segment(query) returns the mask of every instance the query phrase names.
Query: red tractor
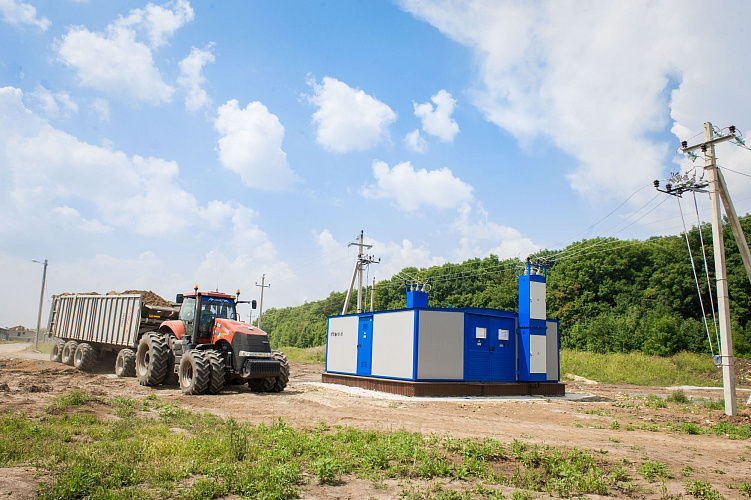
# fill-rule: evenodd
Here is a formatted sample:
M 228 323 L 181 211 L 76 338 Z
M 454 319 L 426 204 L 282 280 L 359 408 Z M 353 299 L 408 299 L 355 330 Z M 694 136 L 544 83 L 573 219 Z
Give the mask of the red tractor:
M 258 392 L 282 392 L 289 380 L 289 366 L 285 355 L 281 351 L 271 350 L 267 333 L 239 320 L 235 305 L 249 301 L 239 301 L 239 289 L 236 296 L 215 292 L 199 292 L 197 286 L 193 293 L 177 295 L 176 301 L 180 306 L 178 319 L 163 321 L 156 332 L 144 334 L 139 343 L 136 355 L 136 374 L 141 385 L 153 386 L 162 383 L 178 383 L 184 394 L 191 395 L 220 393 L 225 384 L 246 381 L 251 389 Z

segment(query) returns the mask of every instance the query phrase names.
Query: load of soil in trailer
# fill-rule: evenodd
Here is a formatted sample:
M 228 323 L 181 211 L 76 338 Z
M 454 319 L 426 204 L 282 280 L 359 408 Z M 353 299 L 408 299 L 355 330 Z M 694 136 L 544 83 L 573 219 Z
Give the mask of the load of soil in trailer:
M 59 296 L 80 295 L 142 295 L 142 302 L 143 304 L 161 307 L 177 307 L 176 303 L 167 300 L 152 291 L 140 290 L 128 290 L 121 292 L 115 291 L 111 291 L 105 294 L 101 294 L 97 292 L 79 293 L 66 292 L 58 294 Z

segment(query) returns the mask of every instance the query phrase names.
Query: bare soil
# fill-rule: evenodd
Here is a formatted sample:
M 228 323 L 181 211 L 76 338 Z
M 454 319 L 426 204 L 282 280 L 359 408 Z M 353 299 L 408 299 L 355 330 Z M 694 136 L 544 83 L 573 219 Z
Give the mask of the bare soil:
M 709 410 L 699 405 L 670 405 L 661 409 L 648 408 L 639 397 L 651 394 L 667 397 L 675 388 L 599 384 L 584 380 L 567 382 L 566 398 L 409 398 L 370 392 L 321 383 L 322 364 L 291 363 L 291 380 L 286 390 L 278 394 L 253 393 L 245 386 L 228 386 L 221 394 L 213 396 L 183 396 L 176 387 L 149 388 L 140 386 L 135 378 L 117 378 L 109 365 L 94 374 L 80 372 L 71 367 L 48 361 L 46 355 L 19 350 L 16 344 L 0 345 L 0 412 L 22 412 L 28 415 L 41 415 L 58 395 L 74 388 L 105 398 L 123 396 L 139 399 L 155 393 L 163 401 L 197 411 L 204 411 L 250 423 L 272 422 L 280 418 L 297 428 L 311 427 L 322 421 L 328 424 L 380 430 L 406 430 L 442 436 L 492 438 L 505 442 L 519 440 L 532 444 L 571 447 L 588 450 L 628 469 L 638 489 L 630 498 L 651 498 L 686 497 L 685 486 L 688 480 L 707 481 L 727 498 L 741 498 L 739 491 L 729 487 L 751 481 L 751 440 L 732 440 L 725 436 L 684 434 L 664 430 L 666 423 L 691 422 L 703 428 L 721 422 L 751 425 L 751 411 L 743 404 L 740 416 L 729 417 L 719 410 Z M 313 481 L 302 489 L 303 498 L 398 498 L 405 488 L 404 484 L 386 483 L 377 488 L 370 482 L 349 478 L 337 486 L 319 486 Z M 34 498 L 39 478 L 35 469 L 24 467 L 0 469 L 0 497 L 13 499 Z M 639 474 L 638 469 L 647 459 L 668 464 L 672 477 L 663 483 L 646 481 Z M 722 390 L 707 388 L 682 388 L 688 397 L 717 399 L 722 397 Z M 108 417 L 112 411 L 108 405 L 92 404 L 84 409 Z M 738 403 L 745 403 L 751 394 L 751 387 L 738 389 Z M 628 498 L 624 493 L 616 492 L 611 498 Z M 688 478 L 681 473 L 689 467 L 692 472 Z M 444 485 L 444 489 L 459 488 L 463 485 Z M 501 488 L 507 495 L 514 489 Z M 647 425 L 661 430 L 649 431 Z

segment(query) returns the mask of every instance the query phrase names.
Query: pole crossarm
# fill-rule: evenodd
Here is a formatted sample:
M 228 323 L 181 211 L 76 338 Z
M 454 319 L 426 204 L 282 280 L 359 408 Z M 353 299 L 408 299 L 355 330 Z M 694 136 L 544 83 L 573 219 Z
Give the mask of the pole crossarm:
M 735 132 L 733 132 L 726 136 L 710 139 L 692 146 L 687 146 L 686 140 L 682 144 L 681 151 L 684 153 L 688 153 L 694 151 L 698 149 L 706 148 L 726 141 L 735 139 L 736 140 L 740 139 L 735 135 Z

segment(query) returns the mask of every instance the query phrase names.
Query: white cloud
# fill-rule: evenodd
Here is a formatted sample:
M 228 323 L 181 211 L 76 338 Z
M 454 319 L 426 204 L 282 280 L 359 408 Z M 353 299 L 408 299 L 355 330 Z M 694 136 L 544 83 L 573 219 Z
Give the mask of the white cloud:
M 473 199 L 472 187 L 453 175 L 450 169 L 446 167 L 436 170 L 429 171 L 425 169 L 416 170 L 409 162 L 400 163 L 391 168 L 383 161 L 373 161 L 372 168 L 376 183 L 364 186 L 361 190 L 362 196 L 372 199 L 391 199 L 397 208 L 406 212 L 414 212 L 423 207 L 430 207 L 440 209 L 456 208 Z
M 214 44 L 212 42 L 203 50 L 193 47 L 189 55 L 179 63 L 180 71 L 180 75 L 177 80 L 178 85 L 182 87 L 186 93 L 185 102 L 186 109 L 191 112 L 199 111 L 197 110 L 211 105 L 211 100 L 207 93 L 202 87 L 206 80 L 203 74 L 203 69 L 206 64 L 214 62 L 215 58 L 211 50 Z
M 214 126 L 220 136 L 218 142 L 220 160 L 224 167 L 239 174 L 243 183 L 250 187 L 271 190 L 282 190 L 298 180 L 297 175 L 289 168 L 285 153 L 281 148 L 284 133 L 284 129 L 277 116 L 273 114 L 260 102 L 251 102 L 243 109 L 239 108 L 238 100 L 231 100 L 218 108 Z
M 458 125 L 451 117 L 457 101 L 446 90 L 441 90 L 431 97 L 431 101 L 435 104 L 435 108 L 429 103 L 418 104 L 414 102 L 414 113 L 422 122 L 422 127 L 425 132 L 436 137 L 445 142 L 452 142 L 455 136 L 459 131 Z
M 732 123 L 751 130 L 751 105 L 742 86 L 729 83 L 750 80 L 751 69 L 733 57 L 717 57 L 732 39 L 733 54 L 747 54 L 751 48 L 751 38 L 746 34 L 751 21 L 750 9 L 707 9 L 704 2 L 673 0 L 658 2 L 638 0 L 613 4 L 608 2 L 548 1 L 529 3 L 489 0 L 454 1 L 446 0 L 401 0 L 404 8 L 474 51 L 479 71 L 473 101 L 489 120 L 515 136 L 522 144 L 529 145 L 534 141 L 549 141 L 577 161 L 568 178 L 572 187 L 594 201 L 612 195 L 627 197 L 637 188 L 666 173 L 665 165 L 679 141 L 664 142 L 656 135 L 672 126 L 678 135 L 700 133 L 702 122 L 711 119 L 724 126 Z M 717 82 L 727 82 L 718 94 Z M 723 37 L 715 36 L 719 28 Z
M 159 6 L 150 3 L 143 9 L 132 9 L 127 17 L 119 19 L 115 24 L 124 27 L 133 28 L 146 33 L 152 47 L 157 48 L 165 44 L 170 37 L 182 26 L 192 21 L 194 17 L 194 11 L 187 0 L 175 0 Z
M 108 25 L 104 33 L 93 33 L 83 26 L 71 27 L 63 37 L 55 43 L 55 49 L 61 61 L 76 70 L 79 83 L 83 86 L 116 96 L 124 95 L 142 103 L 157 104 L 170 101 L 175 89 L 164 82 L 153 60 L 152 49 L 160 47 L 180 27 L 193 18 L 193 11 L 185 0 L 165 4 L 168 8 L 148 4 L 144 10 L 139 9 L 131 10 L 130 15 Z M 139 30 L 146 33 L 150 46 L 137 40 Z
M 52 24 L 46 17 L 39 18 L 35 7 L 20 0 L 0 0 L 0 14 L 2 14 L 4 21 L 12 25 L 29 25 L 39 27 L 43 32 Z
M 64 109 L 64 115 L 69 116 L 78 112 L 78 105 L 70 97 L 69 93 L 64 91 L 52 94 L 52 92 L 41 85 L 37 85 L 32 93 L 28 94 L 38 102 L 41 110 L 49 117 L 54 118 L 60 116 L 60 104 Z
M 424 153 L 427 149 L 427 143 L 425 139 L 421 137 L 419 129 L 414 130 L 406 135 L 404 140 L 405 146 L 408 150 L 419 153 Z
M 110 108 L 109 103 L 106 99 L 100 98 L 95 98 L 92 103 L 91 107 L 95 114 L 99 117 L 100 121 L 106 122 L 110 120 Z
M 312 79 L 308 82 L 315 94 L 308 99 L 319 109 L 313 114 L 312 120 L 317 126 L 316 142 L 329 152 L 344 153 L 352 151 L 364 151 L 374 146 L 388 135 L 388 126 L 396 120 L 396 114 L 390 107 L 359 89 L 355 89 L 334 78 L 324 77 L 320 85 Z
M 467 203 L 460 208 L 459 215 L 452 225 L 452 231 L 460 235 L 459 245 L 453 252 L 455 261 L 462 261 L 479 256 L 486 256 L 493 253 L 502 259 L 516 257 L 524 258 L 541 247 L 512 227 L 501 225 L 489 220 L 489 216 L 480 203 L 476 203 L 474 213 L 471 206 Z

